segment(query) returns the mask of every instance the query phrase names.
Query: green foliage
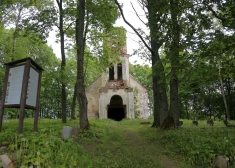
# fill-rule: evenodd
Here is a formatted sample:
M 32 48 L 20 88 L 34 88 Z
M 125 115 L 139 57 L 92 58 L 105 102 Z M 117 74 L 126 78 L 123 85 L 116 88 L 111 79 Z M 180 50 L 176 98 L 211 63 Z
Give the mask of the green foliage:
M 223 48 L 222 41 L 217 38 L 207 44 L 207 48 L 206 48 L 195 55 L 192 55 L 188 53 L 185 53 L 181 60 L 184 66 L 182 69 L 180 74 L 181 80 L 179 87 L 179 96 L 181 100 L 181 107 L 183 107 L 181 111 L 181 117 L 184 118 L 186 117 L 189 110 L 190 105 L 193 111 L 197 113 L 202 113 L 199 115 L 219 117 L 223 115 L 225 110 L 223 101 L 222 96 L 220 90 L 221 85 L 219 79 L 219 64 L 221 68 L 221 74 L 224 85 L 225 94 L 228 102 L 233 102 L 234 84 L 233 72 L 232 68 L 234 63 L 233 58 L 234 57 L 230 52 L 220 53 Z M 234 116 L 233 103 L 228 103 L 229 111 L 233 120 Z M 221 48 L 218 51 L 217 48 Z M 192 57 L 195 56 L 195 58 Z
M 235 28 L 235 22 L 234 18 L 235 14 L 234 9 L 235 9 L 235 5 L 234 1 L 230 0 L 228 0 L 224 2 L 218 1 L 209 1 L 209 5 L 217 7 L 213 9 L 211 7 L 209 8 L 210 10 L 217 19 L 221 20 L 222 25 L 225 27 L 227 27 L 234 30 Z
M 192 121 L 187 120 L 183 120 L 183 126 L 179 129 L 175 130 L 171 130 L 164 132 L 159 135 L 156 131 L 152 135 L 149 131 L 149 133 L 142 133 L 150 137 L 153 141 L 163 144 L 168 154 L 174 156 L 184 156 L 184 160 L 188 163 L 193 166 L 204 167 L 210 167 L 211 160 L 216 156 L 221 155 L 229 159 L 230 165 L 234 165 L 235 147 L 233 143 L 235 139 L 233 134 L 234 130 L 226 128 L 222 122 L 215 122 L 214 127 L 207 125 L 205 120 L 199 120 L 199 127 L 193 126 Z
M 84 71 L 85 85 L 86 87 L 90 84 L 96 79 L 98 78 L 98 77 L 102 72 L 100 65 L 101 64 L 98 58 L 92 55 L 92 53 L 90 52 L 88 47 L 85 48 L 84 60 L 85 64 L 84 65 Z M 76 70 L 77 72 L 76 63 L 76 51 L 73 49 L 72 49 L 68 51 L 67 56 L 68 56 L 67 60 L 67 64 L 66 68 L 67 68 L 66 72 L 67 78 L 65 79 L 71 81 L 71 83 L 69 83 L 69 85 L 74 86 L 74 85 L 76 81 Z
M 107 30 L 113 27 L 113 25 L 117 19 L 119 15 L 118 12 L 117 7 L 113 1 L 111 0 L 100 0 L 96 1 L 88 0 L 86 6 L 87 4 L 87 10 L 89 13 L 89 18 L 88 22 L 94 26 L 104 29 L 104 30 L 107 29 Z
M 118 62 L 120 62 L 120 53 L 122 52 L 121 50 L 125 45 L 126 47 L 126 38 L 125 29 L 122 27 L 113 27 L 108 30 L 109 31 L 104 31 L 100 32 L 97 30 L 92 31 L 91 34 L 96 37 L 94 40 L 89 42 L 94 48 L 94 49 L 90 51 L 93 55 L 99 58 L 100 62 L 99 66 L 100 66 L 102 70 L 105 70 L 106 68 L 111 66 Z
M 138 124 L 143 120 L 123 120 L 119 122 L 107 119 L 108 120 L 90 120 L 91 130 L 89 131 L 79 131 L 78 138 L 62 139 L 61 136 L 61 132 L 64 125 L 60 120 L 49 120 L 47 119 L 39 120 L 39 132 L 32 132 L 33 119 L 26 119 L 24 123 L 24 130 L 22 135 L 15 134 L 15 130 L 17 129 L 17 120 L 10 120 L 9 124 L 4 124 L 0 139 L 0 146 L 5 145 L 9 147 L 4 151 L 0 151 L 0 155 L 5 152 L 18 167 L 28 167 L 32 166 L 49 167 L 62 167 L 60 168 L 69 167 L 135 167 L 140 168 L 148 166 L 149 167 L 154 167 L 165 168 L 172 164 L 172 162 L 177 165 L 186 165 L 176 160 L 172 161 L 162 153 L 161 146 L 158 146 L 139 134 L 140 130 L 144 131 L 149 130 L 153 130 L 148 127 Z M 78 121 L 70 121 L 66 125 L 72 126 L 76 125 Z M 178 166 L 184 168 L 189 166 Z
M 17 37 L 20 31 L 24 31 L 26 36 L 31 33 L 37 34 L 37 35 L 43 39 L 45 39 L 48 35 L 48 34 L 52 27 L 55 21 L 55 11 L 53 7 L 53 1 L 51 0 L 43 0 L 38 3 L 32 1 L 24 0 L 13 0 L 6 3 L 5 3 L 3 7 L 4 9 L 0 15 L 1 22 L 2 23 L 6 26 L 9 26 L 14 27 L 15 31 L 14 36 Z M 1 15 L 5 16 L 1 18 Z
M 234 67 L 234 40 L 234 1 L 230 0 L 226 1 L 203 1 L 201 5 L 192 0 L 182 1 L 159 1 L 147 0 L 147 4 L 141 1 L 140 4 L 146 7 L 148 21 L 147 26 L 150 32 L 148 37 L 143 34 L 143 30 L 137 30 L 151 47 L 152 51 L 147 51 L 146 47 L 140 44 L 140 48 L 136 53 L 145 58 L 150 60 L 154 63 L 152 75 L 155 79 L 154 83 L 160 82 L 161 91 L 168 90 L 168 84 L 173 75 L 177 81 L 179 78 L 179 95 L 175 94 L 180 100 L 180 115 L 184 118 L 191 118 L 190 114 L 198 114 L 205 117 L 221 117 L 224 113 L 224 106 L 221 93 L 219 93 L 220 87 L 218 75 L 218 63 L 222 64 L 223 73 L 222 73 L 226 97 L 231 117 L 235 115 L 234 109 L 234 81 L 233 77 Z M 166 57 L 157 58 L 155 52 L 164 53 Z
M 25 119 L 24 126 L 24 130 L 23 134 L 19 135 L 15 133 L 17 129 L 17 120 L 12 120 L 8 123 L 4 123 L 0 138 L 0 146 L 9 146 L 5 151 L 0 150 L 0 154 L 7 153 L 18 166 L 34 166 L 39 165 L 42 167 L 59 167 L 57 166 L 66 167 L 72 166 L 81 167 L 146 167 L 146 165 L 150 167 L 169 167 L 168 162 L 173 162 L 183 168 L 196 167 L 210 167 L 210 161 L 217 155 L 221 155 L 229 159 L 230 166 L 234 165 L 235 148 L 234 143 L 235 138 L 234 133 L 234 129 L 227 129 L 222 122 L 216 121 L 213 127 L 207 125 L 205 120 L 199 120 L 199 127 L 193 125 L 191 120 L 183 120 L 183 124 L 179 129 L 173 130 L 163 131 L 146 126 L 139 123 L 144 120 L 137 119 L 131 120 L 123 120 L 119 122 L 111 120 L 90 120 L 91 131 L 79 131 L 78 137 L 74 139 L 61 139 L 61 132 L 64 125 L 60 120 L 46 120 L 48 119 L 39 120 L 39 131 L 32 133 L 33 119 Z M 72 126 L 76 125 L 78 121 L 68 121 L 67 125 Z M 168 157 L 168 161 L 164 160 Z
M 16 127 L 9 129 L 4 130 L 3 136 L 1 136 L 2 141 L 0 142 L 7 142 L 9 152 L 14 153 L 13 157 L 13 161 L 17 163 L 17 165 L 24 166 L 37 166 L 46 167 L 50 166 L 53 167 L 57 165 L 61 165 L 61 167 L 67 167 L 68 165 L 73 166 L 77 166 L 78 162 L 84 162 L 85 155 L 86 155 L 85 151 L 82 146 L 74 142 L 70 139 L 66 140 L 60 138 L 60 134 L 63 126 L 56 120 L 48 120 L 42 121 L 43 126 L 41 128 L 39 125 L 39 132 L 33 133 L 30 131 L 33 129 L 28 129 L 30 123 L 32 128 L 32 120 L 25 120 L 25 133 L 19 135 L 13 134 L 9 134 L 9 132 L 15 132 Z M 11 120 L 9 124 L 14 124 L 16 120 Z M 72 125 L 75 123 L 69 123 Z M 5 143 L 1 143 L 2 146 Z M 66 162 L 63 160 L 66 159 Z M 40 126 L 40 120 L 39 123 Z

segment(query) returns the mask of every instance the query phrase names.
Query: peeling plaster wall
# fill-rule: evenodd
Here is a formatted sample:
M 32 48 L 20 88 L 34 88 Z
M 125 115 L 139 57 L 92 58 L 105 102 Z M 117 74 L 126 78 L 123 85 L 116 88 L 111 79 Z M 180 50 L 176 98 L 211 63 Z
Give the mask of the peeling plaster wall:
M 105 79 L 103 74 L 98 78 L 91 84 L 89 86 L 86 90 L 86 94 L 88 101 L 88 118 L 99 118 L 99 99 L 100 95 L 99 90 L 105 83 Z
M 147 89 L 142 86 L 134 77 L 130 76 L 130 84 L 133 89 L 135 88 L 139 91 L 138 92 L 137 96 L 138 102 L 135 104 L 139 107 L 136 109 L 140 111 L 140 116 L 138 117 L 147 119 L 148 118 L 150 114 L 149 115 L 148 104 L 148 94 Z

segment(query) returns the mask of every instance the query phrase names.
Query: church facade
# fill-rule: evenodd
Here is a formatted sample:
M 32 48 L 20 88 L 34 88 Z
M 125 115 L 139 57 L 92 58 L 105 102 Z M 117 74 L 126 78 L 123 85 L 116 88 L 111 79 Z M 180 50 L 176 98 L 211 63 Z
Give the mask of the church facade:
M 109 68 L 107 72 L 102 73 L 92 84 L 90 84 L 86 90 L 86 94 L 88 101 L 88 118 L 98 118 L 102 119 L 109 118 L 118 121 L 122 120 L 124 118 L 133 118 L 137 117 L 142 118 L 148 118 L 149 114 L 148 105 L 148 94 L 146 88 L 132 76 L 129 73 L 129 56 L 125 47 L 124 46 L 120 53 L 121 63 L 116 63 L 113 67 Z

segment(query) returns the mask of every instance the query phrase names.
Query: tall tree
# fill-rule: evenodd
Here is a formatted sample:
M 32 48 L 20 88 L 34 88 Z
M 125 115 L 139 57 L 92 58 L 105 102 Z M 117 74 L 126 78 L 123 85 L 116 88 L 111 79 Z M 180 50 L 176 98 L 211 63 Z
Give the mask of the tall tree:
M 163 0 L 158 1 L 150 0 L 138 0 L 139 3 L 142 9 L 148 9 L 145 10 L 148 23 L 146 24 L 149 29 L 150 34 L 149 36 L 150 42 L 149 40 L 150 46 L 144 39 L 141 33 L 136 29 L 127 21 L 125 19 L 121 8 L 117 0 L 115 0 L 116 4 L 117 4 L 125 22 L 135 31 L 151 54 L 153 82 L 154 106 L 154 121 L 153 126 L 160 127 L 168 115 L 174 119 L 174 124 L 176 127 L 179 119 L 179 101 L 178 96 L 179 78 L 178 76 L 179 72 L 180 54 L 191 51 L 191 53 L 198 49 L 205 38 L 203 39 L 206 30 L 210 29 L 210 23 L 208 15 L 205 8 L 199 3 L 189 0 L 183 2 L 176 0 L 171 0 L 167 1 Z M 160 48 L 166 55 L 166 60 L 169 60 L 170 70 L 169 75 L 163 64 L 163 60 L 160 57 L 159 52 Z M 170 106 L 168 106 L 167 89 L 167 77 L 170 76 L 170 85 L 169 100 Z M 137 17 L 139 17 L 138 12 L 135 10 Z
M 77 59 L 77 80 L 78 92 L 78 96 L 77 94 L 79 104 L 80 118 L 80 128 L 83 129 L 90 129 L 90 127 L 87 114 L 87 107 L 88 101 L 85 93 L 84 76 L 84 47 L 85 41 L 84 33 L 85 13 L 85 0 L 79 0 L 77 4 L 77 8 L 78 14 L 76 20 L 76 39 Z
M 215 35 L 218 39 L 219 36 L 220 40 L 218 43 L 220 44 L 220 45 L 216 51 L 215 55 L 217 59 L 219 66 L 221 66 L 220 62 L 224 60 L 224 58 L 220 60 L 218 54 L 225 56 L 230 57 L 235 53 L 234 49 L 235 43 L 234 44 L 235 30 L 235 23 L 234 19 L 235 15 L 235 2 L 231 0 L 223 1 L 213 1 L 207 0 L 209 1 L 204 1 L 204 4 L 206 8 L 210 11 L 213 17 L 217 19 L 220 23 L 220 27 L 217 31 Z M 229 113 L 230 106 L 229 108 L 226 99 L 227 99 L 223 88 L 223 83 L 221 75 L 219 75 L 221 86 L 221 93 L 223 97 L 226 114 L 226 117 L 230 120 L 230 112 L 233 117 L 234 115 L 231 109 Z M 231 94 L 229 94 L 228 98 L 230 103 L 231 101 Z
M 178 0 L 170 0 L 170 6 L 171 26 L 171 40 L 169 49 L 169 53 L 171 65 L 171 70 L 170 89 L 170 105 L 169 112 L 172 117 L 173 117 L 176 127 L 179 120 L 179 108 L 178 89 L 179 81 L 178 77 L 178 73 L 179 69 L 178 68 L 179 62 L 180 42 L 180 28 L 178 16 L 179 18 L 181 15 L 181 13 L 179 11 L 179 5 L 180 5 Z
M 77 114 L 76 112 L 78 111 L 76 107 L 77 95 L 76 79 L 77 71 L 76 64 L 77 66 L 76 57 L 76 50 L 75 48 L 73 49 L 68 50 L 67 57 L 68 55 L 67 62 L 66 70 L 67 80 L 70 81 L 68 85 L 66 86 L 69 88 L 73 88 L 73 91 L 72 89 L 68 89 L 68 97 L 69 105 L 71 102 L 71 119 L 76 119 Z M 84 73 L 85 87 L 86 87 L 96 79 L 100 76 L 101 72 L 102 73 L 100 65 L 100 61 L 97 57 L 92 55 L 88 49 L 87 47 L 86 47 L 84 55 Z
M 64 13 L 63 4 L 63 0 L 56 0 L 59 10 L 59 22 L 60 40 L 61 48 L 60 46 L 61 54 L 61 79 L 62 83 L 61 92 L 61 100 L 62 118 L 62 122 L 65 123 L 66 123 L 67 113 L 66 107 L 67 103 L 66 102 L 67 98 L 66 91 L 66 84 L 67 82 L 65 76 L 66 76 L 65 71 L 66 64 L 65 49 L 65 42 L 64 21 Z
M 165 31 L 161 31 L 159 30 L 164 30 L 164 25 L 158 24 L 156 23 L 160 23 L 165 19 L 167 14 L 165 10 L 164 6 L 166 2 L 160 1 L 151 1 L 153 0 L 143 1 L 139 0 L 138 2 L 144 7 L 142 8 L 147 8 L 148 12 L 146 13 L 148 17 L 148 23 L 150 31 L 150 46 L 144 39 L 138 31 L 126 20 L 121 7 L 117 0 L 115 0 L 115 2 L 118 6 L 122 16 L 125 22 L 126 23 L 132 28 L 139 37 L 151 54 L 152 68 L 153 93 L 154 103 L 154 121 L 152 126 L 155 127 L 160 127 L 160 126 L 168 115 L 168 104 L 166 90 L 166 84 L 164 76 L 162 79 L 162 77 L 164 73 L 164 67 L 162 63 L 160 58 L 159 51 L 160 48 L 163 44 L 166 33 Z M 157 6 L 162 6 L 161 11 L 159 7 Z
M 164 38 L 166 38 L 166 33 L 168 33 L 164 31 L 162 32 L 160 31 L 164 26 L 164 24 L 161 25 L 156 23 L 162 23 L 164 18 L 167 13 L 167 9 L 164 7 L 166 2 L 161 1 L 157 2 L 151 0 L 147 0 L 145 5 L 148 11 L 149 15 L 148 19 L 150 32 L 150 40 L 151 46 L 152 52 L 151 50 L 152 66 L 153 89 L 154 101 L 154 121 L 152 126 L 155 127 L 159 127 L 161 126 L 163 122 L 169 114 L 168 109 L 168 107 L 166 80 L 164 77 L 164 69 L 163 64 L 160 58 L 159 51 L 160 47 L 162 46 L 164 42 Z M 162 6 L 164 8 L 161 10 L 159 10 L 158 5 Z M 143 5 L 143 0 L 142 3 Z

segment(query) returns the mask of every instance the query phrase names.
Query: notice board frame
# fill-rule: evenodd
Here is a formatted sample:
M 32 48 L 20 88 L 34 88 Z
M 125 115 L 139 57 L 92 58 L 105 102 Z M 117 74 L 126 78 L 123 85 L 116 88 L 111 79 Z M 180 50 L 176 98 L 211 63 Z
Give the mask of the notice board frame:
M 2 129 L 3 117 L 5 108 L 19 108 L 20 110 L 19 120 L 18 129 L 18 134 L 21 134 L 23 131 L 23 122 L 25 113 L 25 109 L 31 109 L 35 110 L 34 113 L 34 126 L 33 130 L 36 131 L 38 130 L 38 126 L 39 106 L 40 93 L 41 83 L 42 73 L 43 69 L 34 61 L 30 58 L 28 57 L 26 58 L 14 61 L 4 64 L 6 67 L 2 96 L 0 107 L 0 132 Z M 24 66 L 24 70 L 22 78 L 22 84 L 20 96 L 20 102 L 15 104 L 7 104 L 5 103 L 7 92 L 10 68 L 14 68 L 19 66 Z M 26 104 L 28 93 L 28 88 L 30 76 L 30 70 L 32 69 L 39 73 L 38 74 L 37 92 L 36 95 L 36 102 L 34 106 Z

